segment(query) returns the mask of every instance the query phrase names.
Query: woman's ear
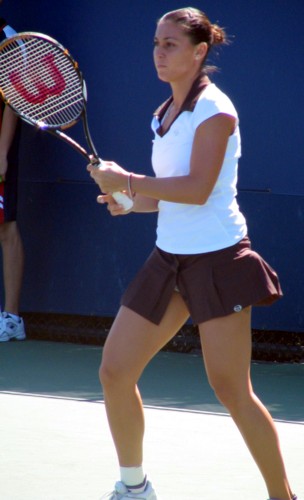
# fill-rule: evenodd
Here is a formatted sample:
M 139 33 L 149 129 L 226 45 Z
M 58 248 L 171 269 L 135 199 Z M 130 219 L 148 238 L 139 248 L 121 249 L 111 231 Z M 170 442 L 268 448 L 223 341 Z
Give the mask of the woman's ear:
M 208 46 L 206 42 L 202 42 L 196 46 L 196 48 L 194 56 L 196 60 L 202 60 L 204 59 L 206 55 L 208 50 Z

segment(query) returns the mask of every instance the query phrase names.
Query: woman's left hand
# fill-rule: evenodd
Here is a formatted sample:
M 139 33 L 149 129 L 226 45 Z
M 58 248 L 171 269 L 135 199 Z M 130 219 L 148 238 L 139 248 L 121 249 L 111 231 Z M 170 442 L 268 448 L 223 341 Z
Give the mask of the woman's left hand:
M 110 161 L 102 161 L 99 165 L 95 166 L 90 163 L 87 167 L 88 172 L 89 170 L 91 176 L 98 185 L 103 193 L 110 193 L 122 191 L 127 190 L 128 186 L 128 172 L 114 162 Z

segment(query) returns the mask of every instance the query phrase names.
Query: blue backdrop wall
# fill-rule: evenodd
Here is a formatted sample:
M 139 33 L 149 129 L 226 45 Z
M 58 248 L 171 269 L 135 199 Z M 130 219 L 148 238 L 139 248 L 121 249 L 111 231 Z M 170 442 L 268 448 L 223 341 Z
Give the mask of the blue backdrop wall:
M 229 0 L 206 0 L 193 5 L 206 11 L 212 21 L 226 27 L 232 42 L 211 59 L 221 70 L 212 78 L 233 100 L 239 112 L 243 147 L 239 178 L 239 202 L 247 218 L 253 246 L 278 270 L 285 296 L 275 307 L 254 310 L 253 323 L 254 328 L 294 331 L 304 331 L 304 243 L 303 239 L 304 209 L 303 132 L 302 120 L 304 99 L 302 90 L 304 38 L 302 23 L 304 12 L 303 0 L 272 0 L 255 1 Z M 95 202 L 98 191 L 86 172 L 84 160 L 63 143 L 24 125 L 21 149 L 19 222 L 26 251 L 26 263 L 22 302 L 22 311 L 109 316 L 115 315 L 121 293 L 154 245 L 156 215 L 133 215 L 112 219 L 104 208 Z M 88 110 L 91 131 L 101 157 L 113 159 L 136 172 L 150 173 L 151 132 L 150 127 L 151 114 L 160 102 L 169 96 L 170 88 L 158 81 L 153 68 L 152 45 L 156 19 L 165 11 L 184 6 L 183 1 L 101 0 L 79 1 L 11 0 L 0 7 L 0 14 L 19 31 L 37 31 L 49 34 L 68 47 L 84 72 L 89 92 Z M 78 127 L 70 132 L 81 141 L 82 134 Z

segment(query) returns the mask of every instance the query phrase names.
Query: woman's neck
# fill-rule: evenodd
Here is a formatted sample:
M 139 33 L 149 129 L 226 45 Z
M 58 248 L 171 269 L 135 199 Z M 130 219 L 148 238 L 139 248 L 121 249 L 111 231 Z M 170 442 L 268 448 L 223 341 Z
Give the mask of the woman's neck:
M 173 101 L 175 110 L 176 109 L 180 109 L 180 108 L 185 100 L 195 80 L 201 76 L 204 76 L 201 74 L 195 74 L 192 78 L 188 78 L 184 80 L 179 81 L 170 83 L 172 91 Z

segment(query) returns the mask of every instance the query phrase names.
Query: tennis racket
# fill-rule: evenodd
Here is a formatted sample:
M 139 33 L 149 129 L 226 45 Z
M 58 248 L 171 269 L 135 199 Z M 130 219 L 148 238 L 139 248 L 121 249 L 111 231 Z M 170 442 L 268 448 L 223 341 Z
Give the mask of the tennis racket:
M 22 120 L 39 129 L 48 132 L 64 141 L 85 157 L 87 161 L 98 168 L 102 165 L 102 160 L 100 159 L 92 140 L 89 129 L 87 115 L 87 95 L 85 82 L 76 62 L 68 51 L 60 43 L 48 36 L 40 33 L 24 32 L 11 37 L 2 42 L 0 46 L 0 92 L 2 98 Z M 82 120 L 84 134 L 90 153 L 63 131 Z M 116 202 L 122 205 L 125 210 L 129 210 L 133 204 L 132 200 L 123 192 L 111 193 Z

